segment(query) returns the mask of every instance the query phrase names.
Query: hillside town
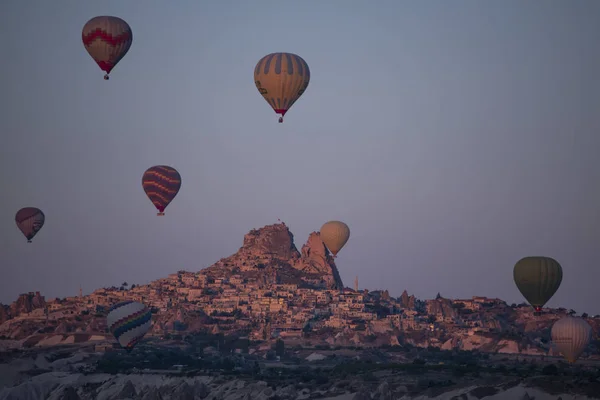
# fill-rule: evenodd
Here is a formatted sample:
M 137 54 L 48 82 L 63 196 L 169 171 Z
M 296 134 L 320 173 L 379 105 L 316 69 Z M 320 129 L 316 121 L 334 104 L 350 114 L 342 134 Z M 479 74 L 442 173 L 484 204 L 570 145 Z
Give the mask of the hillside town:
M 400 297 L 394 298 L 386 291 L 371 291 L 360 289 L 357 276 L 352 289 L 343 286 L 335 265 L 316 232 L 311 234 L 301 253 L 296 250 L 291 234 L 284 223 L 253 230 L 245 236 L 242 248 L 236 253 L 199 272 L 180 271 L 146 285 L 124 284 L 118 287 L 101 288 L 90 294 L 46 301 L 40 293 L 26 293 L 10 306 L 0 306 L 0 339 L 22 340 L 35 335 L 86 333 L 99 338 L 107 334 L 105 315 L 111 305 L 126 300 L 134 300 L 145 304 L 152 310 L 154 326 L 147 336 L 163 337 L 167 335 L 205 332 L 247 335 L 251 341 L 277 339 L 310 341 L 333 345 L 380 346 L 407 343 L 423 347 L 541 355 L 552 355 L 554 351 L 549 343 L 549 330 L 552 323 L 562 316 L 576 313 L 572 310 L 546 308 L 542 316 L 534 316 L 532 308 L 525 304 L 508 304 L 501 300 L 475 296 L 469 299 L 447 299 L 438 294 L 435 299 L 422 301 L 404 291 Z M 594 329 L 596 339 L 600 323 L 600 318 L 583 314 Z
M 511 392 L 518 399 L 537 389 L 562 394 L 577 389 L 579 394 L 597 393 L 600 387 L 598 339 L 600 317 L 580 314 L 594 329 L 594 338 L 573 369 L 561 362 L 561 356 L 551 343 L 550 329 L 554 321 L 566 315 L 576 315 L 574 310 L 546 309 L 537 317 L 529 304 L 508 304 L 500 299 L 477 296 L 466 299 L 448 299 L 439 294 L 432 300 L 419 300 L 405 290 L 399 297 L 390 296 L 389 291 L 360 289 L 358 276 L 352 288 L 344 287 L 334 262 L 315 231 L 299 252 L 285 224 L 276 224 L 248 232 L 239 251 L 198 272 L 179 271 L 145 285 L 123 282 L 118 286 L 97 289 L 90 294 L 47 300 L 40 292 L 24 293 L 10 305 L 0 305 L 0 362 L 0 373 L 6 377 L 0 398 L 21 398 L 38 392 L 70 399 L 97 398 L 101 392 L 107 399 L 230 398 L 274 399 L 321 398 L 343 394 L 353 399 L 389 399 L 407 395 L 453 393 L 458 395 Z M 151 310 L 153 326 L 132 354 L 125 354 L 107 329 L 106 318 L 110 306 L 126 300 L 141 302 Z M 386 375 L 381 382 L 374 373 Z M 556 373 L 563 377 L 555 383 Z

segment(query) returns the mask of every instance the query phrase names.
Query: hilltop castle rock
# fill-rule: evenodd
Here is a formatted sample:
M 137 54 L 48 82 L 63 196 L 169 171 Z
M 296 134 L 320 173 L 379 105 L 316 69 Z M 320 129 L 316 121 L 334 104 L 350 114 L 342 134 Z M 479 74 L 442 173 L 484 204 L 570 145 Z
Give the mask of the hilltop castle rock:
M 294 243 L 294 237 L 284 222 L 252 230 L 245 235 L 242 247 L 234 254 L 201 271 L 201 273 L 211 277 L 238 275 L 258 277 L 266 283 L 286 283 L 305 284 L 328 289 L 342 289 L 344 286 L 334 261 L 328 252 L 318 233 L 313 231 L 309 236 L 308 240 L 299 253 Z

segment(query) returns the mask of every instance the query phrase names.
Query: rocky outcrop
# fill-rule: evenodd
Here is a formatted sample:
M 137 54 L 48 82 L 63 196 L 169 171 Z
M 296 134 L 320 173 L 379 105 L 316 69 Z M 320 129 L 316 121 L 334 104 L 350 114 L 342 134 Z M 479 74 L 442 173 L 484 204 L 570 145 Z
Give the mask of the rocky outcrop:
M 319 275 L 326 283 L 326 287 L 332 289 L 338 288 L 343 288 L 343 284 L 336 266 L 325 245 L 321 239 L 319 232 L 312 232 L 309 236 L 307 243 L 303 246 L 300 260 L 293 264 L 293 267 L 303 272 L 313 275 Z
M 434 300 L 427 300 L 426 303 L 427 310 L 427 314 L 435 316 L 439 318 L 454 318 L 458 317 L 458 311 L 454 308 L 451 300 L 443 298 L 439 298 Z
M 0 325 L 9 319 L 10 319 L 10 308 L 0 303 Z
M 20 315 L 30 313 L 37 309 L 42 309 L 46 308 L 46 303 L 44 297 L 38 292 L 31 292 L 19 295 L 16 301 L 9 306 L 4 305 L 0 303 L 0 325 L 7 321 Z
M 226 277 L 236 274 L 250 277 L 254 276 L 265 283 L 305 283 L 328 289 L 342 289 L 343 285 L 340 275 L 334 262 L 317 232 L 311 233 L 300 253 L 294 243 L 294 237 L 285 223 L 268 225 L 258 229 L 254 229 L 245 235 L 242 247 L 234 254 L 201 271 L 201 273 L 212 277 Z
M 40 295 L 40 292 L 31 292 L 26 294 L 21 294 L 16 301 L 12 303 L 10 307 L 11 311 L 11 315 L 14 317 L 22 314 L 29 313 L 35 309 L 41 308 L 45 308 L 46 304 L 43 296 Z
M 237 253 L 241 256 L 254 256 L 261 257 L 268 256 L 282 260 L 287 260 L 298 259 L 300 255 L 294 244 L 294 238 L 292 234 L 284 223 L 281 224 L 269 225 L 259 229 L 254 229 L 247 233 L 244 237 L 243 245 Z
M 416 299 L 414 295 L 409 296 L 406 290 L 404 290 L 399 300 L 400 301 L 400 305 L 404 308 L 414 310 L 416 306 Z

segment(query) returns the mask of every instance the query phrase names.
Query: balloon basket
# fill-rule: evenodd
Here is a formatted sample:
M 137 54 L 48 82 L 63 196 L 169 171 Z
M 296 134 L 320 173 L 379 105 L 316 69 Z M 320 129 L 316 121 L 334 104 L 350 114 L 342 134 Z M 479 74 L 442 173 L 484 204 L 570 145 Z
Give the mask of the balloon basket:
M 283 117 L 280 117 L 278 121 L 279 123 L 283 123 Z
M 109 75 L 107 74 L 104 75 L 104 80 L 109 80 Z
M 158 211 L 157 216 L 163 216 L 166 214 L 163 212 L 159 212 Z
M 27 240 L 27 243 L 32 243 L 32 240 Z

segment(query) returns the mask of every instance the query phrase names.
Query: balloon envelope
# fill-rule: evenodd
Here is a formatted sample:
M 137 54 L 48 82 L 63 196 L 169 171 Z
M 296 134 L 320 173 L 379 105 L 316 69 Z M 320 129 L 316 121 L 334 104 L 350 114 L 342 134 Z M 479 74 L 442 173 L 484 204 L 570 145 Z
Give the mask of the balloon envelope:
M 87 51 L 101 69 L 106 72 L 105 79 L 108 79 L 108 75 L 129 50 L 131 46 L 133 37 L 131 28 L 125 21 L 120 18 L 112 16 L 98 16 L 89 20 L 84 26 L 82 32 L 82 41 Z
M 514 280 L 519 290 L 528 302 L 539 311 L 551 298 L 559 288 L 562 281 L 563 274 L 561 265 L 554 259 L 547 257 L 525 257 L 517 262 L 514 267 L 513 274 Z
M 16 214 L 15 219 L 17 226 L 27 239 L 30 244 L 34 236 L 40 231 L 43 226 L 45 222 L 45 216 L 43 212 L 39 209 L 34 207 L 26 207 L 19 210 Z
M 573 363 L 577 360 L 591 341 L 592 328 L 583 318 L 567 316 L 555 322 L 552 327 L 551 332 L 552 341 L 557 348 L 568 362 Z
M 168 166 L 160 165 L 162 166 L 153 166 L 145 171 L 142 178 L 142 185 L 145 192 L 148 197 L 159 211 L 158 215 L 164 215 L 164 211 L 166 208 L 176 196 L 180 189 L 181 185 L 181 177 L 177 170 Z
M 341 250 L 348 240 L 350 235 L 350 231 L 348 226 L 344 223 L 340 221 L 329 221 L 322 226 L 320 230 L 320 238 L 335 257 L 340 250 Z
M 276 113 L 281 115 L 280 122 L 285 114 L 304 92 L 308 86 L 310 79 L 310 71 L 308 65 L 300 56 L 290 53 L 279 52 L 269 54 L 260 59 L 255 67 L 254 74 L 254 78 L 255 84 L 259 92 Z
M 141 340 L 151 327 L 151 310 L 142 303 L 131 301 L 124 301 L 111 307 L 107 316 L 107 323 L 109 331 L 113 334 L 121 346 L 129 351 Z

